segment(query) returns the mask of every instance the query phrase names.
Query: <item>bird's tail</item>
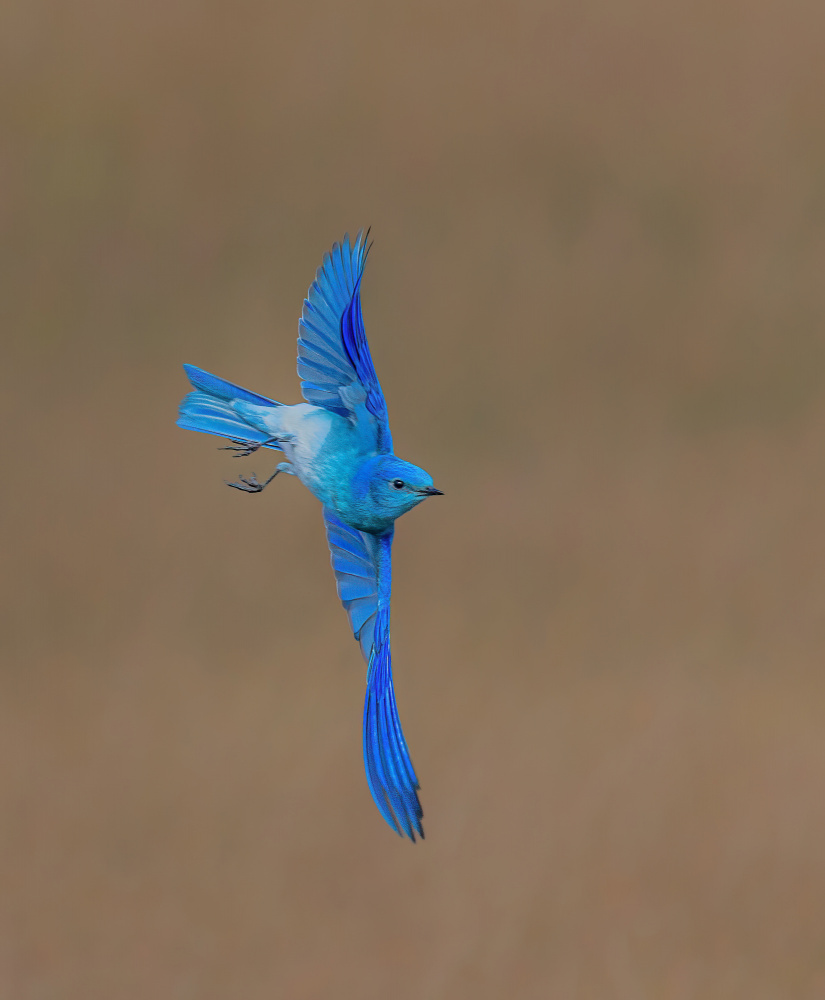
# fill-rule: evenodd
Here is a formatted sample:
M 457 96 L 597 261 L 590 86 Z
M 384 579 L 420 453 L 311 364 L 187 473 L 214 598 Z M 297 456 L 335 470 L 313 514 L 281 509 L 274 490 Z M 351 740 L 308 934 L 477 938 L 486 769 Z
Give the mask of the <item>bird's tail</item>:
M 263 444 L 270 436 L 267 432 L 252 424 L 238 413 L 232 404 L 237 401 L 264 409 L 278 407 L 282 404 L 242 388 L 194 366 L 184 364 L 184 370 L 196 391 L 189 393 L 181 402 L 177 425 L 182 428 L 229 438 Z M 267 447 L 280 450 L 278 445 L 270 442 Z

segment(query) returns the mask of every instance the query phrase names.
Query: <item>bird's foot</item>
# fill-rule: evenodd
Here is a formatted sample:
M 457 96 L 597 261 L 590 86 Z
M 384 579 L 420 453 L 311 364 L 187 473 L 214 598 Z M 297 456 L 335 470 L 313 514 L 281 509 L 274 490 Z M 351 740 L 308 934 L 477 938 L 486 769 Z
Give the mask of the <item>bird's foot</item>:
M 222 446 L 217 450 L 228 450 L 236 453 L 231 457 L 238 458 L 248 457 L 262 447 L 276 442 L 278 438 L 272 437 L 263 442 L 254 442 L 242 439 L 230 439 L 234 443 L 229 446 Z
M 226 481 L 227 486 L 249 493 L 260 493 L 282 471 L 281 468 L 276 468 L 272 475 L 263 483 L 259 482 L 255 473 L 252 473 L 250 477 L 239 476 L 239 482 L 230 482 Z

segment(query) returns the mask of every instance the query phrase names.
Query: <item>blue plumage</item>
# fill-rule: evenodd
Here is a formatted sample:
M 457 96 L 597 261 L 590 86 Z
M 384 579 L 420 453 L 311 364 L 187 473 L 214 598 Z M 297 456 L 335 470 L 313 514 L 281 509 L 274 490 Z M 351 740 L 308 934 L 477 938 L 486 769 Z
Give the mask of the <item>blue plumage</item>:
M 416 836 L 424 837 L 421 821 L 423 814 L 417 794 L 419 787 L 399 721 L 392 676 L 390 638 L 391 549 L 392 536 L 391 532 L 379 538 L 377 548 L 379 587 L 378 605 L 368 672 L 363 727 L 363 748 L 368 782 L 374 799 L 388 823 L 414 841 Z
M 297 373 L 301 379 L 302 393 L 307 402 L 324 407 L 344 417 L 348 417 L 349 411 L 339 398 L 339 389 L 356 381 L 357 373 L 343 345 L 341 335 L 341 318 L 355 295 L 369 249 L 365 235 L 359 233 L 354 245 L 350 246 L 349 235 L 345 236 L 342 246 L 336 243 L 330 252 L 326 254 L 305 299 L 299 328 Z
M 190 381 L 197 391 L 190 393 L 182 400 L 179 410 L 178 426 L 187 429 L 227 437 L 234 440 L 243 440 L 280 451 L 280 445 L 269 441 L 267 432 L 253 427 L 232 404 L 239 402 L 266 408 L 281 406 L 277 402 L 244 389 L 192 365 L 184 364 L 184 369 Z
M 359 292 L 361 279 L 359 275 L 353 297 L 343 313 L 341 327 L 343 344 L 361 383 L 367 389 L 366 407 L 377 420 L 377 449 L 379 453 L 392 453 L 392 444 L 386 404 L 373 364 L 365 336 Z
M 273 449 L 280 450 L 280 445 L 273 443 L 265 443 L 268 437 L 267 433 L 251 427 L 249 423 L 232 410 L 226 403 L 204 392 L 196 391 L 187 395 L 181 403 L 177 425 L 182 428 L 216 435 L 236 440 L 246 440 Z
M 248 492 L 260 492 L 280 471 L 296 475 L 323 504 L 323 513 L 338 593 L 368 667 L 363 726 L 363 748 L 368 785 L 379 811 L 395 831 L 414 840 L 424 836 L 417 780 L 400 724 L 394 691 L 390 643 L 391 551 L 395 520 L 427 497 L 439 494 L 427 472 L 394 456 L 385 401 L 366 340 L 360 300 L 360 287 L 369 247 L 361 231 L 352 243 L 348 235 L 326 254 L 307 295 L 299 325 L 297 368 L 305 403 L 290 407 L 239 387 L 191 365 L 184 366 L 194 389 L 181 403 L 178 426 L 230 438 L 241 456 L 263 447 L 282 450 L 287 457 L 263 485 L 254 476 L 231 485 Z
M 348 615 L 354 637 L 360 641 L 364 658 L 368 663 L 370 658 L 378 601 L 378 588 L 377 569 L 373 551 L 374 543 L 371 536 L 346 525 L 327 507 L 323 511 L 331 557 L 331 562 L 336 578 L 339 597 Z
M 218 399 L 229 402 L 236 400 L 242 400 L 249 403 L 271 407 L 279 406 L 279 403 L 261 395 L 251 392 L 192 365 L 184 364 L 183 366 L 188 378 L 194 387 Z

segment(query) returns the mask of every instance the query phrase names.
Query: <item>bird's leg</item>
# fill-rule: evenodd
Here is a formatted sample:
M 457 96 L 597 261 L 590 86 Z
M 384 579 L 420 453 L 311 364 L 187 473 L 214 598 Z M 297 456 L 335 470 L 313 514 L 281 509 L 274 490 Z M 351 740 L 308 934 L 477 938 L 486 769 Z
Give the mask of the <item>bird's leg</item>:
M 226 482 L 227 485 L 247 493 L 260 493 L 279 473 L 284 472 L 295 475 L 291 463 L 283 462 L 278 465 L 273 473 L 265 482 L 261 483 L 258 480 L 255 473 L 252 473 L 250 477 L 239 476 L 239 482 Z
M 222 446 L 217 450 L 228 450 L 236 453 L 231 457 L 238 458 L 247 457 L 258 450 L 262 447 L 276 442 L 278 437 L 272 437 L 260 443 L 241 439 L 232 438 L 233 445 L 227 446 Z
M 239 482 L 230 482 L 226 481 L 227 486 L 249 493 L 259 493 L 278 475 L 281 470 L 278 467 L 266 481 L 262 483 L 258 481 L 255 473 L 252 473 L 250 477 L 239 476 Z

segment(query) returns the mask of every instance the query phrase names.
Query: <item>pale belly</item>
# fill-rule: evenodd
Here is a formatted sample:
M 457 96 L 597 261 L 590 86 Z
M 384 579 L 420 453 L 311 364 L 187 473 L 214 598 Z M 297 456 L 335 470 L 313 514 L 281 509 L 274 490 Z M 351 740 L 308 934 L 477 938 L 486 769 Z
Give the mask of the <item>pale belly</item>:
M 349 421 L 320 407 L 303 403 L 292 406 L 281 406 L 266 414 L 266 429 L 278 439 L 287 460 L 300 480 L 323 503 L 334 506 L 334 498 L 344 482 L 348 483 L 362 457 L 357 446 L 357 437 Z

